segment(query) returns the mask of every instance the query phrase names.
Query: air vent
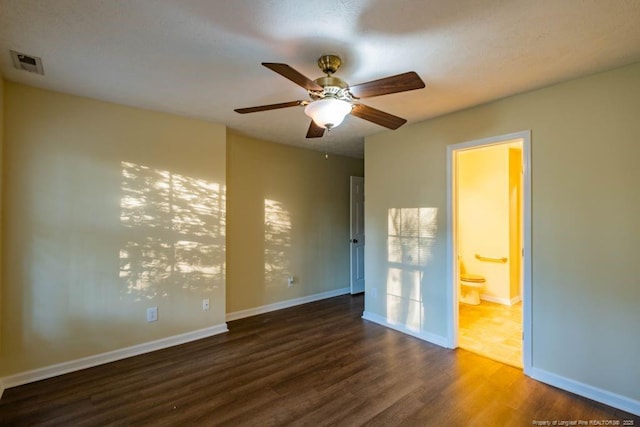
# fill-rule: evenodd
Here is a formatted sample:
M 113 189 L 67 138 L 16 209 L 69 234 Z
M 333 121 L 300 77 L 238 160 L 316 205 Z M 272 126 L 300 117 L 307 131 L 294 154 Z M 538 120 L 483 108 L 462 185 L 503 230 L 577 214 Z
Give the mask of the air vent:
M 15 68 L 26 71 L 42 75 L 44 74 L 42 62 L 41 58 L 34 56 L 21 53 L 11 50 L 10 52 Z

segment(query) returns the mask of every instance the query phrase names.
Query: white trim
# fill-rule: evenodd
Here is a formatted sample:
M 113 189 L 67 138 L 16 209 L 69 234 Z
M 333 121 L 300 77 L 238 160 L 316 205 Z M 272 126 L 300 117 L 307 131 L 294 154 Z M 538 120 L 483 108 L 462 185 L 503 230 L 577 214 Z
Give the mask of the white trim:
M 559 388 L 599 402 L 640 416 L 640 401 L 589 385 L 537 368 L 531 368 L 530 376 L 534 379 Z
M 532 368 L 532 276 L 532 213 L 531 170 L 531 130 L 523 132 L 523 199 L 523 239 L 522 243 L 523 247 L 522 278 L 522 290 L 521 295 L 523 306 L 523 365 L 525 374 L 529 375 Z
M 446 170 L 446 208 L 447 212 L 446 231 L 447 256 L 446 257 L 446 297 L 447 303 L 446 308 L 447 330 L 447 347 L 454 349 L 458 347 L 458 333 L 459 325 L 457 313 L 458 308 L 457 304 L 459 300 L 459 286 L 452 285 L 459 283 L 458 272 L 454 261 L 457 251 L 457 246 L 453 239 L 455 226 L 453 219 L 454 205 L 453 189 L 455 188 L 454 184 L 453 167 L 453 149 L 448 145 L 446 156 L 447 165 Z
M 367 320 L 400 332 L 420 339 L 437 345 L 443 347 L 448 348 L 448 342 L 446 337 L 422 331 L 418 332 L 408 329 L 405 325 L 391 323 L 384 317 L 374 313 L 365 311 L 362 316 L 363 319 Z
M 523 239 L 522 243 L 524 252 L 522 267 L 523 292 L 521 296 L 523 303 L 523 369 L 525 374 L 529 376 L 532 365 L 531 286 L 531 168 L 531 130 L 526 130 L 519 132 L 448 145 L 447 150 L 447 228 L 446 232 L 447 240 L 447 257 L 446 261 L 447 277 L 447 289 L 446 293 L 447 303 L 447 347 L 455 349 L 458 345 L 458 274 L 454 260 L 457 255 L 457 248 L 453 238 L 455 234 L 454 214 L 455 202 L 453 197 L 454 185 L 454 171 L 453 164 L 455 151 L 500 144 L 510 140 L 522 139 L 523 165 Z
M 17 386 L 100 365 L 174 346 L 223 333 L 228 331 L 226 323 L 221 324 L 185 333 L 141 344 L 65 362 L 0 378 L 0 387 L 8 388 Z
M 500 304 L 510 306 L 516 304 L 521 301 L 521 297 L 519 296 L 510 299 L 508 298 L 496 297 L 491 295 L 485 294 L 481 294 L 479 299 L 486 301 Z
M 226 314 L 226 322 L 266 313 L 307 303 L 330 298 L 351 293 L 349 287 L 334 290 L 292 299 L 253 308 L 232 312 Z

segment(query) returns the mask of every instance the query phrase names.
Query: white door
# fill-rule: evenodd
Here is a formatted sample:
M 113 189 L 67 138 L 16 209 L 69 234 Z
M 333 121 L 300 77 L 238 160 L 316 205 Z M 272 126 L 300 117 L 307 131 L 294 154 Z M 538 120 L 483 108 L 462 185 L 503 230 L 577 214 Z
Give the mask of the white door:
M 350 236 L 351 234 L 350 244 L 351 248 L 350 253 L 350 273 L 351 277 L 350 284 L 350 290 L 352 294 L 364 292 L 364 196 L 364 177 L 352 177 L 350 179 L 350 187 L 351 185 L 350 198 L 351 202 L 350 206 Z

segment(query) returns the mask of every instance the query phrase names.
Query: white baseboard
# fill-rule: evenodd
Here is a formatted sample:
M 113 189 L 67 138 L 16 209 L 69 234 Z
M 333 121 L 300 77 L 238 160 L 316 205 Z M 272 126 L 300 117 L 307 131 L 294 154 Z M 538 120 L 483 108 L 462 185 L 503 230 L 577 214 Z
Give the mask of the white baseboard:
M 226 322 L 253 316 L 270 312 L 303 304 L 320 300 L 334 297 L 351 293 L 350 292 L 350 287 L 320 293 L 279 302 L 243 310 L 232 312 L 226 314 Z
M 479 299 L 486 301 L 510 306 L 516 304 L 521 301 L 521 297 L 519 296 L 510 299 L 508 298 L 495 297 L 495 296 L 485 294 L 481 294 Z
M 448 341 L 445 337 L 423 331 L 418 332 L 410 330 L 403 325 L 390 323 L 386 318 L 377 314 L 365 311 L 362 316 L 363 319 L 370 321 L 420 339 L 446 348 L 450 348 Z
M 636 400 L 620 395 L 589 385 L 537 368 L 532 367 L 530 374 L 531 378 L 553 386 L 576 394 L 599 402 L 628 412 L 640 416 L 640 401 Z
M 229 331 L 225 322 L 224 324 L 217 325 L 169 337 L 112 351 L 65 362 L 0 378 L 0 390 L 25 384 L 92 367 L 134 356 L 182 344 L 222 333 Z

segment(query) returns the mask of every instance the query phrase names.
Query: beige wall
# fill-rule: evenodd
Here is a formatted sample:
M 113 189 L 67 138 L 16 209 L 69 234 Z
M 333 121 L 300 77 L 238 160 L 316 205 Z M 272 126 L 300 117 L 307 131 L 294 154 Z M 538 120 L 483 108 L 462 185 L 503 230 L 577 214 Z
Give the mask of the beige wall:
M 510 148 L 508 151 L 509 173 L 509 252 L 508 258 L 509 266 L 510 299 L 513 303 L 515 298 L 520 300 L 523 287 L 522 255 L 523 247 L 523 224 L 524 220 L 523 215 L 523 155 L 522 144 L 518 144 L 520 148 Z
M 2 320 L 0 377 L 224 323 L 225 309 L 224 269 L 225 257 L 225 126 L 50 92 L 5 82 L 5 146 L 3 212 Z M 159 307 L 159 321 L 147 324 L 144 314 L 149 306 Z M 201 311 L 201 299 L 211 298 L 211 310 Z
M 481 294 L 504 302 L 510 300 L 509 264 L 486 262 L 476 259 L 475 254 L 492 258 L 510 258 L 509 247 L 509 178 L 508 145 L 498 145 L 479 149 L 457 152 L 457 167 L 458 245 L 460 258 L 469 273 L 480 274 L 487 279 Z
M 640 401 L 640 341 L 638 337 L 640 289 L 638 285 L 638 243 L 640 239 L 640 171 L 638 167 L 640 124 L 640 63 L 622 68 L 531 92 L 367 138 L 365 143 L 366 201 L 366 310 L 380 316 L 387 317 L 387 213 L 390 208 L 419 207 L 437 207 L 437 231 L 430 260 L 422 269 L 421 293 L 424 316 L 422 333 L 444 338 L 447 332 L 446 209 L 446 145 L 530 129 L 532 133 L 532 334 L 533 367 L 567 379 Z
M 227 152 L 228 213 L 227 266 L 227 312 L 231 313 L 297 298 L 349 287 L 349 176 L 363 176 L 363 160 L 332 155 L 325 161 L 324 153 L 256 140 L 229 131 Z M 287 276 L 294 276 L 295 282 L 292 288 L 287 287 Z

